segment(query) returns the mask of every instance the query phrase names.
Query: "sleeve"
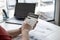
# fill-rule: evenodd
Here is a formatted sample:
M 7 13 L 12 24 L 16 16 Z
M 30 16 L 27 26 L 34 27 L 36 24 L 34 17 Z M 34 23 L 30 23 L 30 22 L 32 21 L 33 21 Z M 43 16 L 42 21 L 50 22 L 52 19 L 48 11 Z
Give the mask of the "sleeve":
M 6 30 L 0 26 L 0 40 L 11 40 L 11 38 Z

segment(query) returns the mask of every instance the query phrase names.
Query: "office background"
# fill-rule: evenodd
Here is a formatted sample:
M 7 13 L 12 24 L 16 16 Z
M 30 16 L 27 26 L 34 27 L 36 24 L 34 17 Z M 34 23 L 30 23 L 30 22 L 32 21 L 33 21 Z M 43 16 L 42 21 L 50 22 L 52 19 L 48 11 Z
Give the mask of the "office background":
M 50 10 L 50 12 L 45 12 L 44 14 L 46 14 L 48 16 L 48 15 L 52 15 L 48 17 L 47 19 L 52 20 L 55 19 L 55 22 L 56 24 L 60 24 L 58 22 L 60 22 L 58 21 L 60 19 L 56 20 L 57 17 L 55 17 L 56 16 L 56 12 L 55 12 L 55 5 L 58 4 L 58 2 L 54 0 L 42 0 L 41 5 L 40 7 L 43 8 L 43 9 L 41 9 L 41 12 L 42 10 L 44 11 L 43 9 L 46 9 L 48 7 L 48 9 L 47 10 Z M 0 8 L 2 8 L 6 10 L 7 14 L 10 18 L 13 17 L 14 14 L 11 14 L 12 11 L 14 13 L 14 9 L 15 9 L 16 0 L 13 0 L 11 1 L 11 0 L 0 0 Z M 30 2 L 30 3 L 35 3 L 39 1 L 40 2 L 39 0 L 37 1 L 37 0 L 18 0 L 19 4 L 21 1 L 22 3 L 29 3 Z M 49 3 L 49 1 L 52 2 L 51 3 L 47 5 L 45 3 Z M 43 17 L 45 17 L 45 15 L 43 15 L 42 19 L 43 19 Z M 38 9 L 38 12 L 40 9 Z M 2 7 L 2 6 L 4 6 Z M 51 6 L 49 7 L 49 6 Z M 13 15 L 11 16 L 11 15 Z M 50 10 L 51 9 L 51 10 Z M 58 10 L 58 9 L 57 9 Z M 51 11 L 52 10 L 52 11 Z M 43 13 L 42 13 L 43 14 Z M 50 18 L 49 18 L 50 17 Z

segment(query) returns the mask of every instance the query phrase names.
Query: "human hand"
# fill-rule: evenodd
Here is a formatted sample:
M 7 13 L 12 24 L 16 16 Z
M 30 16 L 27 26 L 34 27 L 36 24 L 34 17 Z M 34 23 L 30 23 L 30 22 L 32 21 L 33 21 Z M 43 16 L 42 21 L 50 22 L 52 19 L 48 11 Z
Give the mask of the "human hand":
M 32 29 L 31 26 L 27 23 L 23 23 L 22 27 L 22 31 L 25 30 L 30 31 Z
M 35 28 L 35 27 L 38 22 L 38 20 L 33 27 L 32 29 L 31 25 L 29 25 L 27 21 L 24 21 L 23 25 L 22 26 L 22 30 L 26 30 L 30 31 L 30 30 Z

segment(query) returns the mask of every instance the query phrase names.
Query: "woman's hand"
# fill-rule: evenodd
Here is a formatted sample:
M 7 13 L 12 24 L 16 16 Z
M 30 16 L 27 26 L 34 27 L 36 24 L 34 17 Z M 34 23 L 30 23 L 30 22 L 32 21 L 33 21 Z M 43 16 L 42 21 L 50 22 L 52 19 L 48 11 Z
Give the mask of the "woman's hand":
M 26 30 L 29 31 L 32 29 L 31 27 L 28 23 L 24 23 L 22 26 L 22 31 Z
M 24 21 L 24 22 L 21 29 L 22 29 L 22 40 L 29 40 L 29 32 L 32 28 L 31 25 L 29 25 L 27 21 Z M 36 27 L 36 24 L 35 25 Z
M 29 25 L 27 21 L 24 21 L 23 25 L 22 26 L 22 30 L 24 30 L 24 29 L 29 31 L 35 28 L 37 23 L 39 22 L 37 21 L 33 27 L 32 29 L 31 25 Z

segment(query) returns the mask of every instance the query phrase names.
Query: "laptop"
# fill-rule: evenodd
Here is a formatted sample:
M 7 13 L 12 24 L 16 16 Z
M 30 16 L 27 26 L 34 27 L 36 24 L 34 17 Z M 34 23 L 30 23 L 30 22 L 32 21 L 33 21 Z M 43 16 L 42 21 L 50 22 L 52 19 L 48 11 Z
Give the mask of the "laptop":
M 23 24 L 24 19 L 27 17 L 30 12 L 33 13 L 35 12 L 35 7 L 36 3 L 16 3 L 15 10 L 14 17 L 7 20 L 6 23 L 10 23 L 19 24 L 19 25 Z

